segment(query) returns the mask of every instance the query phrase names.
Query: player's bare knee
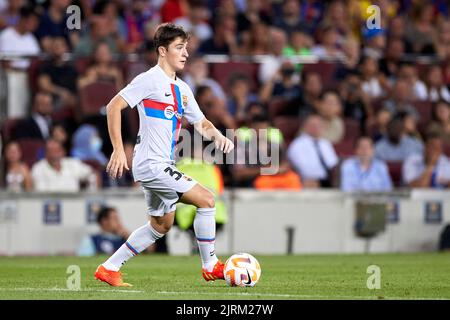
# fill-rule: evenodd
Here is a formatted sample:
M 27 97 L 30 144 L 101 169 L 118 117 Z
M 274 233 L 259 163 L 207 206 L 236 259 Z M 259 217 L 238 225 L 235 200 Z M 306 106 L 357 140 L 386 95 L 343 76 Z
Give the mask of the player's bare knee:
M 153 228 L 158 232 L 162 234 L 164 234 L 168 233 L 171 227 L 171 225 L 165 224 L 159 224 L 155 225 L 152 225 Z
M 153 218 L 152 216 L 151 225 L 158 233 L 164 234 L 168 233 L 171 228 L 173 224 L 173 221 L 169 221 L 166 219 L 161 219 Z
M 207 191 L 204 193 L 203 204 L 202 208 L 214 208 L 215 206 L 215 199 L 213 193 L 209 191 Z

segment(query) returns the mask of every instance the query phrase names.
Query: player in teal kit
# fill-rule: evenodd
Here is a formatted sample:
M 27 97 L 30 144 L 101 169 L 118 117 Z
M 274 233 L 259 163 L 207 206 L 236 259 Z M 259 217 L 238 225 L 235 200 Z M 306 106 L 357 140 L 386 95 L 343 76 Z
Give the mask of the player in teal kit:
M 133 160 L 133 175 L 135 180 L 141 183 L 147 204 L 149 219 L 148 223 L 135 230 L 124 244 L 106 261 L 98 267 L 95 273 L 96 278 L 113 286 L 131 286 L 123 282 L 120 268 L 132 257 L 141 252 L 169 231 L 174 221 L 175 208 L 178 201 L 196 206 L 197 210 L 194 222 L 194 229 L 198 244 L 202 262 L 202 275 L 206 281 L 223 279 L 223 264 L 215 255 L 215 206 L 213 194 L 195 181 L 178 170 L 174 162 L 174 152 L 180 129 L 182 116 L 186 118 L 204 138 L 214 140 L 216 148 L 226 153 L 230 152 L 234 147 L 233 143 L 219 132 L 204 116 L 199 107 L 189 86 L 175 75 L 177 71 L 183 70 L 188 56 L 187 47 L 188 34 L 181 28 L 172 24 L 162 24 L 156 32 L 154 42 L 158 57 L 158 64 L 136 77 L 110 101 L 107 107 L 108 128 L 114 150 L 107 166 L 107 172 L 114 178 L 119 177 L 128 169 L 121 136 L 121 110 L 128 106 L 138 108 L 140 124 Z

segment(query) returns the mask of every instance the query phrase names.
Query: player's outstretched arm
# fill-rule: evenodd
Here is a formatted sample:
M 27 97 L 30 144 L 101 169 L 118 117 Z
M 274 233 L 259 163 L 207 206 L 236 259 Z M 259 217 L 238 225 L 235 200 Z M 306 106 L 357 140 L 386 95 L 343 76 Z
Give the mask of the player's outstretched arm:
M 122 138 L 121 133 L 121 111 L 127 107 L 127 103 L 120 95 L 116 95 L 109 103 L 106 108 L 107 112 L 107 118 L 108 130 L 113 149 L 110 160 L 107 166 L 106 171 L 112 178 L 121 177 L 125 167 L 125 169 L 129 170 L 127 163 L 126 155 L 124 150 Z
M 194 128 L 204 137 L 209 140 L 215 141 L 215 147 L 225 153 L 229 153 L 234 149 L 234 145 L 232 141 L 224 136 L 220 131 L 216 129 L 214 125 L 208 120 L 206 118 L 194 124 Z

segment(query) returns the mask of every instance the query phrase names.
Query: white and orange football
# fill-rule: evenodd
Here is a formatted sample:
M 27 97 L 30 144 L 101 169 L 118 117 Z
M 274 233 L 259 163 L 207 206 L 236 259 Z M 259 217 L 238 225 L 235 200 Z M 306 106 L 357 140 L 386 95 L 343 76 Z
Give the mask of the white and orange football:
M 251 255 L 247 253 L 238 253 L 233 255 L 225 262 L 224 273 L 225 278 L 226 282 L 229 286 L 252 287 L 259 281 L 261 274 L 261 268 L 259 263 L 256 258 Z

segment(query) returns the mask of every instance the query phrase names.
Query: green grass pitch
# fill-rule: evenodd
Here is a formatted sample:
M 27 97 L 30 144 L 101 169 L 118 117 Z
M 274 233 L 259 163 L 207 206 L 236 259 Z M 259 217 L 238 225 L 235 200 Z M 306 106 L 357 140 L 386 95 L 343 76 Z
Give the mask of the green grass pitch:
M 68 257 L 0 257 L 0 299 L 193 299 L 197 300 L 212 299 L 450 299 L 450 255 L 446 254 L 431 253 L 423 254 L 318 255 L 270 256 L 256 255 L 262 266 L 262 276 L 259 283 L 253 288 L 227 287 L 224 281 L 208 283 L 203 280 L 200 273 L 199 256 L 177 256 L 151 255 L 139 256 L 131 260 L 123 269 L 124 279 L 135 286 L 128 288 L 111 287 L 94 279 L 93 274 L 98 264 L 105 260 L 104 256 L 90 258 Z M 81 290 L 75 291 L 67 289 L 67 269 L 69 265 L 79 265 L 81 272 Z M 369 276 L 366 268 L 371 265 L 378 265 L 381 271 L 381 289 L 368 290 L 366 283 Z

